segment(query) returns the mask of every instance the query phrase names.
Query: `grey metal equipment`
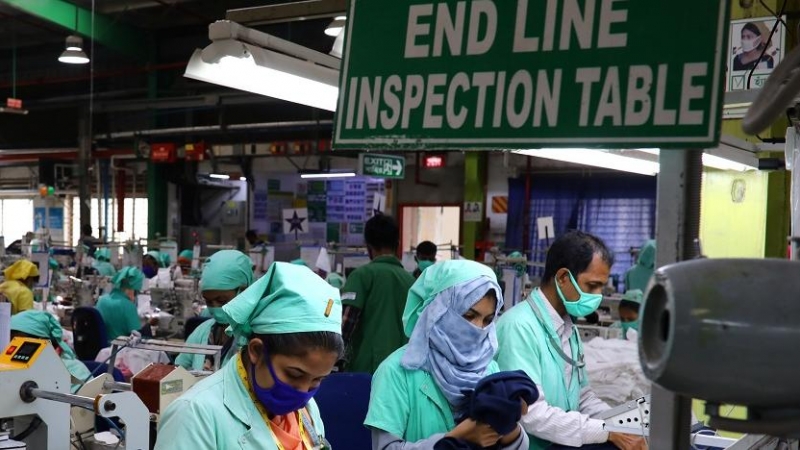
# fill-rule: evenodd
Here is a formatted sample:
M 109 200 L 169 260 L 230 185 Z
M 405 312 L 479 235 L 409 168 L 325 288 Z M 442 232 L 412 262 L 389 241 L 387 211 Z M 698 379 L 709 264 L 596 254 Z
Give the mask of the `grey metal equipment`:
M 800 328 L 797 323 L 800 312 L 800 262 L 783 260 L 719 259 L 705 259 L 682 262 L 657 269 L 643 306 L 639 339 L 641 363 L 646 376 L 659 386 L 680 396 L 706 400 L 711 427 L 737 432 L 782 437 L 800 437 L 800 386 L 794 373 L 794 363 L 800 356 Z M 724 417 L 719 408 L 722 404 L 747 406 L 748 418 L 741 420 Z

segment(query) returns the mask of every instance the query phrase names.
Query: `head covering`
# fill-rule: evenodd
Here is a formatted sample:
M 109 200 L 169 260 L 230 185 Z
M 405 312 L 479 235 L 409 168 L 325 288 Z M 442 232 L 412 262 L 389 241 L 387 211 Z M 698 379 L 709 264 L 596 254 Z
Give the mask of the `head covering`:
M 62 340 L 63 330 L 58 321 L 54 316 L 44 311 L 32 310 L 26 310 L 11 317 L 10 330 L 20 332 L 34 337 L 56 341 L 62 350 L 62 355 L 71 358 L 75 359 L 75 354 L 71 348 Z
M 98 260 L 99 261 L 110 262 L 111 258 L 111 252 L 109 248 L 98 248 L 95 252 L 94 258 Z
M 337 273 L 333 272 L 326 275 L 326 281 L 333 287 L 339 289 L 343 289 L 345 282 L 345 278 L 341 275 Z
M 192 260 L 194 256 L 193 251 L 194 250 L 186 249 L 182 251 L 181 251 L 179 255 L 179 258 L 183 258 L 185 259 Z
M 638 256 L 637 265 L 650 269 L 653 269 L 655 265 L 656 251 L 656 240 L 649 240 L 644 243 Z
M 494 290 L 497 298 L 495 313 L 499 313 L 503 305 L 502 291 L 492 270 L 483 264 L 465 260 L 443 262 L 426 269 L 414 284 L 409 292 L 403 318 L 405 333 L 411 338 L 401 361 L 402 366 L 410 370 L 423 369 L 431 374 L 451 405 L 458 409 L 463 407 L 464 395 L 463 391 L 472 389 L 485 374 L 486 369 L 497 351 L 497 341 L 494 323 L 483 329 L 476 327 L 461 316 L 483 298 L 489 290 Z
M 237 290 L 241 288 L 247 288 L 253 281 L 253 275 L 252 262 L 249 257 L 237 250 L 222 250 L 212 255 L 207 261 L 202 272 L 200 284 L 202 291 L 213 290 Z
M 141 291 L 144 279 L 144 275 L 141 270 L 136 267 L 130 266 L 126 266 L 116 273 L 111 280 L 115 288 L 120 290 L 127 289 L 131 289 L 135 291 Z
M 146 253 L 146 256 L 150 256 L 150 257 L 154 258 L 161 268 L 168 268 L 171 262 L 168 254 L 166 253 L 153 250 Z
M 17 261 L 4 270 L 4 276 L 6 280 L 24 280 L 30 277 L 34 277 L 39 276 L 39 271 L 36 265 L 30 261 L 23 259 Z
M 622 299 L 624 301 L 632 302 L 641 305 L 643 298 L 643 292 L 638 289 L 629 290 L 623 294 Z
M 270 266 L 269 271 L 261 278 L 233 300 L 222 307 L 229 318 L 230 326 L 227 331 L 240 339 L 245 339 L 254 334 L 283 334 L 307 332 L 332 332 L 341 334 L 342 307 L 339 291 L 331 286 L 307 267 L 277 262 Z
M 34 239 L 30 241 L 30 243 L 31 251 L 35 252 L 39 252 L 43 250 L 43 241 L 39 239 Z

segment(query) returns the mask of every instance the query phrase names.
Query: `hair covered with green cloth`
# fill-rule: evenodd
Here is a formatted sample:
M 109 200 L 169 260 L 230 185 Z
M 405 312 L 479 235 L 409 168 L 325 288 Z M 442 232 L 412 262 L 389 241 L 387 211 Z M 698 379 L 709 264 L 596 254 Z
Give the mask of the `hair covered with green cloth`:
M 342 306 L 339 291 L 331 286 L 307 267 L 285 263 L 277 262 L 272 264 L 268 272 L 255 283 L 233 300 L 222 307 L 229 320 L 228 332 L 241 340 L 247 339 L 255 335 L 275 335 L 299 333 L 330 332 L 341 336 Z
M 109 248 L 98 248 L 95 253 L 94 258 L 99 261 L 110 262 L 111 258 L 111 252 Z
M 169 256 L 167 253 L 154 250 L 147 252 L 145 256 L 149 256 L 153 258 L 157 262 L 161 268 L 166 268 L 170 267 L 171 261 Z
M 254 275 L 253 276 L 252 262 L 248 256 L 241 252 L 236 250 L 221 250 L 209 257 L 203 269 L 200 283 L 201 291 L 216 290 L 233 291 L 242 288 L 246 288 L 252 284 Z
M 181 251 L 179 255 L 179 258 L 189 259 L 189 260 L 193 259 L 194 255 L 192 250 L 186 249 L 182 251 Z
M 128 289 L 141 292 L 144 280 L 144 275 L 141 270 L 133 266 L 124 267 L 114 275 L 111 281 L 115 289 L 123 290 Z
M 63 330 L 57 319 L 52 315 L 44 311 L 32 310 L 26 310 L 11 317 L 10 330 L 16 332 L 23 333 L 29 336 L 38 338 L 51 340 L 62 349 L 62 355 L 75 359 L 75 353 L 63 340 Z

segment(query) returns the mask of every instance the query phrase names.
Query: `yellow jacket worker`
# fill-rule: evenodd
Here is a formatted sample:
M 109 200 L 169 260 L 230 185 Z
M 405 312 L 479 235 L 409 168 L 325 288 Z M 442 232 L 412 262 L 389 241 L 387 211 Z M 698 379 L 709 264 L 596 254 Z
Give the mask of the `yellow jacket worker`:
M 34 309 L 32 288 L 38 279 L 39 275 L 39 271 L 37 266 L 31 262 L 23 259 L 16 262 L 4 270 L 5 281 L 0 286 L 0 292 L 8 299 L 11 304 L 11 316 L 26 310 Z

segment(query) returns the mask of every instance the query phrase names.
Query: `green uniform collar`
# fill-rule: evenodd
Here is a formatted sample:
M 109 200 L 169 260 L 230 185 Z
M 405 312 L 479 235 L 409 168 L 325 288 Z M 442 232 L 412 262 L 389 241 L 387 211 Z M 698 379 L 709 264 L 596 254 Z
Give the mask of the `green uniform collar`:
M 396 256 L 392 255 L 382 255 L 384 256 L 379 256 L 373 259 L 370 263 L 376 263 L 389 264 L 394 265 L 399 267 L 403 267 L 401 262 Z

